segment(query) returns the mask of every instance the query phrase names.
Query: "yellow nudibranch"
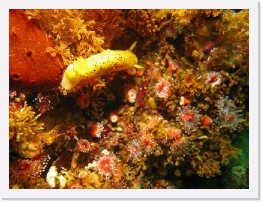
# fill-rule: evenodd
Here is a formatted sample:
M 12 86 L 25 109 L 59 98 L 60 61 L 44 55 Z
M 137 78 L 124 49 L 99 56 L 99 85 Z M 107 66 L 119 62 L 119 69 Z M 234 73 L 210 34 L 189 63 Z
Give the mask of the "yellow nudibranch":
M 80 58 L 68 66 L 63 75 L 61 85 L 65 90 L 70 91 L 74 90 L 75 87 L 83 85 L 94 80 L 107 73 L 124 70 L 134 67 L 139 68 L 144 68 L 137 64 L 138 60 L 136 56 L 132 51 L 136 44 L 136 42 L 131 45 L 131 47 L 127 50 L 105 50 L 100 53 L 93 55 L 86 59 Z

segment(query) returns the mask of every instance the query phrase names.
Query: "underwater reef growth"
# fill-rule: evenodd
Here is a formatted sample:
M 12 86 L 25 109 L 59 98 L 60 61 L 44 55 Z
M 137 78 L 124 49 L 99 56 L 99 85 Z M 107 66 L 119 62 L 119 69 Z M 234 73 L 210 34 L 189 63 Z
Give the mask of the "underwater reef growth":
M 126 21 L 122 10 L 106 10 L 100 9 L 94 10 L 90 9 L 86 10 L 62 9 L 49 10 L 41 9 L 37 9 L 35 10 L 27 10 L 27 14 L 38 22 L 41 27 L 49 34 L 53 36 L 55 40 L 55 47 L 48 47 L 47 51 L 54 55 L 59 54 L 63 57 L 64 64 L 68 65 L 78 57 L 86 58 L 105 49 L 110 48 L 112 45 L 113 41 L 125 35 L 125 25 Z
M 23 107 L 18 107 L 14 105 L 9 107 L 9 113 L 10 111 L 9 120 L 9 124 L 10 132 L 9 130 L 12 145 L 18 154 L 23 157 L 30 158 L 34 157 L 42 152 L 44 146 L 49 145 L 54 141 L 54 134 L 52 131 L 44 132 L 44 123 L 39 122 L 38 120 L 41 114 L 35 116 L 35 113 L 30 105 L 29 107 L 25 101 Z
M 248 10 L 185 10 L 173 9 L 159 10 L 153 9 L 141 10 L 26 10 L 27 15 L 54 39 L 55 46 L 45 48 L 51 56 L 61 55 L 64 63 L 69 66 L 63 70 L 59 85 L 45 93 L 40 89 L 29 92 L 21 90 L 10 92 L 10 188 L 89 189 L 121 189 L 132 188 L 136 189 L 215 188 L 248 188 L 248 126 L 249 122 L 248 42 L 249 30 Z M 127 50 L 134 41 L 136 45 Z

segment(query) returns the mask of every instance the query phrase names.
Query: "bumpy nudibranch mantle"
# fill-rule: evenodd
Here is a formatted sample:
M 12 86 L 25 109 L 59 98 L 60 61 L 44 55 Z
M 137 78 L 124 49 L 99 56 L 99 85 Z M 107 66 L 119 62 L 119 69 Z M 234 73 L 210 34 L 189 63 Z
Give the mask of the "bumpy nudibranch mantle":
M 131 45 L 131 47 L 127 50 L 111 50 L 107 49 L 100 53 L 93 55 L 86 59 L 80 58 L 69 65 L 64 73 L 62 80 L 61 85 L 64 89 L 68 91 L 72 91 L 76 86 L 81 86 L 82 83 L 87 83 L 107 73 L 124 70 L 131 68 L 131 67 L 142 68 L 141 66 L 137 65 L 138 60 L 136 56 L 132 51 L 136 44 L 136 42 Z

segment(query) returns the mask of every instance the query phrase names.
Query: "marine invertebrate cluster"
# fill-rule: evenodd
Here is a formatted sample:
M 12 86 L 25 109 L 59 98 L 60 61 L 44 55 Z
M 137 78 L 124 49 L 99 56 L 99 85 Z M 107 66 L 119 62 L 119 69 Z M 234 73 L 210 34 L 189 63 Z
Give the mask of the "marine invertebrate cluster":
M 45 94 L 39 93 L 35 99 L 34 98 L 35 108 L 42 114 L 43 114 L 53 109 L 55 105 L 56 105 L 58 101 L 56 100 L 58 100 L 57 95 L 51 94 L 52 93 L 47 94 L 43 95 Z
M 197 173 L 200 176 L 204 176 L 204 175 L 208 178 L 213 177 L 217 174 L 220 174 L 220 164 L 218 160 L 217 161 L 218 155 L 215 153 L 210 152 L 206 152 L 202 154 L 202 158 L 199 161 L 201 162 L 196 162 L 198 161 L 197 159 L 192 161 L 192 163 L 193 167 L 194 167 L 198 166 Z
M 42 178 L 43 173 L 45 173 L 51 160 L 51 156 L 49 152 L 45 151 L 44 152 L 31 159 L 25 158 L 19 159 L 15 158 L 10 164 L 10 179 L 9 183 L 12 188 L 22 188 L 20 187 L 36 189 L 37 188 L 48 188 L 48 184 L 46 182 L 44 178 Z
M 19 90 L 10 90 L 10 188 L 24 188 L 109 189 L 142 188 L 146 189 L 159 188 L 199 188 L 200 183 L 205 188 L 248 188 L 248 146 L 241 141 L 244 133 L 248 130 L 248 10 L 196 10 L 162 9 L 134 10 L 123 10 L 27 10 L 28 15 L 44 30 L 55 38 L 55 46 L 46 50 L 51 56 L 61 55 L 65 64 L 69 65 L 63 73 L 60 86 L 48 92 L 40 91 L 25 93 Z M 135 41 L 129 50 L 123 50 Z M 228 182 L 233 182 L 231 187 Z
M 64 64 L 68 65 L 77 58 L 80 57 L 86 58 L 103 50 L 111 47 L 113 41 L 124 36 L 125 32 L 124 24 L 126 23 L 125 15 L 123 10 L 105 10 L 101 9 L 93 10 L 90 9 L 86 10 L 62 9 L 39 9 L 35 10 L 27 10 L 27 14 L 32 18 L 35 19 L 46 32 L 54 37 L 55 41 L 55 47 L 46 48 L 48 52 L 54 55 L 60 54 L 63 58 Z
M 34 157 L 42 152 L 44 146 L 52 143 L 54 139 L 53 131 L 47 131 L 49 132 L 44 131 L 44 124 L 38 121 L 40 114 L 35 116 L 35 113 L 30 105 L 29 107 L 25 101 L 23 108 L 18 108 L 15 106 L 9 107 L 10 112 L 9 121 L 9 126 L 11 137 L 14 139 L 13 142 L 14 149 L 22 156 L 25 157 L 30 158 Z

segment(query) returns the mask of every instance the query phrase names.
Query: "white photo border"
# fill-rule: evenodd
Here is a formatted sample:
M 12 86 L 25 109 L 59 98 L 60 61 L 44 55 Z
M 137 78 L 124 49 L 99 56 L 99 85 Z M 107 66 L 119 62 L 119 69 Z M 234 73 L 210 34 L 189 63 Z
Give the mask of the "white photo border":
M 1 180 L 1 198 L 6 199 L 30 199 L 43 198 L 60 199 L 64 198 L 68 199 L 75 198 L 104 199 L 198 199 L 259 199 L 260 195 L 259 148 L 259 115 L 259 82 L 258 59 L 259 47 L 258 8 L 258 1 L 252 0 L 232 0 L 228 1 L 218 0 L 195 0 L 179 1 L 173 0 L 157 1 L 135 0 L 130 1 L 106 0 L 99 0 L 95 1 L 87 0 L 76 0 L 72 1 L 68 0 L 37 1 L 33 0 L 9 0 L 1 4 L 2 9 L 0 13 L 2 29 L 1 38 L 2 60 L 3 60 L 0 77 L 2 93 L 0 102 L 2 137 L 0 142 L 2 154 L 1 157 L 2 161 L 0 166 Z M 9 86 L 9 42 L 9 9 L 25 9 L 43 8 L 46 9 L 57 8 L 66 9 L 64 8 L 84 9 L 106 8 L 110 9 L 117 8 L 133 9 L 150 8 L 164 9 L 168 8 L 185 9 L 210 9 L 214 8 L 221 9 L 249 9 L 250 24 L 249 51 L 249 132 L 249 158 L 249 175 L 249 189 L 196 189 L 140 190 L 106 190 L 71 190 L 67 189 L 63 190 L 56 189 L 44 190 L 31 189 L 27 190 L 17 189 L 9 189 L 9 124 L 8 120 L 9 106 L 8 98 Z

